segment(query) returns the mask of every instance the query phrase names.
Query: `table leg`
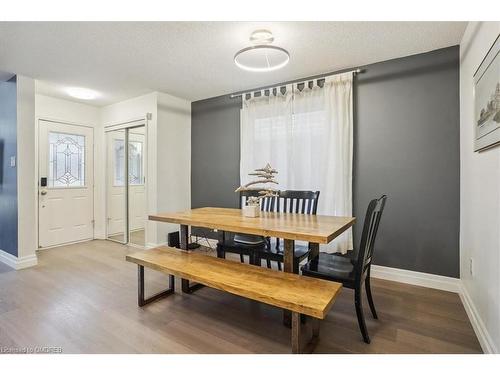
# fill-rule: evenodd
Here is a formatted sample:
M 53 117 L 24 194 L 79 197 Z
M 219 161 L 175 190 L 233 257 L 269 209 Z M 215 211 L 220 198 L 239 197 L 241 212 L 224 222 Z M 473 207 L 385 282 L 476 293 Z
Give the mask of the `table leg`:
M 293 273 L 294 269 L 294 240 L 290 240 L 286 239 L 284 241 L 284 272 L 286 272 Z
M 312 353 L 316 346 L 319 341 L 320 320 L 316 318 L 308 317 L 307 320 L 308 324 L 303 324 L 302 319 L 303 315 L 299 313 L 295 312 L 291 312 L 291 340 L 292 354 Z M 309 325 L 311 325 L 311 337 L 309 341 L 305 341 L 304 336 L 309 334 Z
M 313 339 L 317 339 L 319 337 L 320 327 L 320 320 L 316 318 L 312 318 L 312 335 Z
M 184 250 L 188 250 L 189 237 L 188 232 L 188 226 L 186 225 L 180 225 L 180 248 Z M 204 286 L 201 284 L 196 284 L 192 286 L 190 286 L 189 280 L 185 279 L 182 279 L 181 283 L 182 287 L 182 292 L 187 294 L 191 293 L 200 288 Z
M 180 248 L 187 251 L 188 247 L 189 238 L 188 233 L 188 226 L 186 225 L 180 225 Z
M 294 273 L 294 244 L 295 244 L 294 240 L 284 239 L 284 272 Z M 283 324 L 289 328 L 291 324 L 291 316 L 290 311 L 284 309 L 283 314 Z
M 300 354 L 301 352 L 301 320 L 300 313 L 295 312 L 291 312 L 291 319 L 292 323 L 291 338 L 292 353 L 295 354 Z
M 315 258 L 319 256 L 319 243 L 309 243 L 309 247 L 310 251 L 308 257 L 308 261 L 310 261 Z
M 225 241 L 225 231 L 218 231 L 218 238 L 217 253 L 217 257 L 220 258 L 225 258 L 225 254 L 223 251 L 219 251 L 219 245 L 222 245 Z

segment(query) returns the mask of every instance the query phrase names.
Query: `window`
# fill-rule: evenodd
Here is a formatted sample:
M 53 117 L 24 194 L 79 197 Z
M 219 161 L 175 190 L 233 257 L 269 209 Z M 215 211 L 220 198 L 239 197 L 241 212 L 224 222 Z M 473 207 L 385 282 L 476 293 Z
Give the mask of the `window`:
M 128 177 L 130 185 L 143 185 L 142 154 L 142 142 L 136 141 L 129 141 L 129 170 Z M 114 168 L 114 186 L 124 186 L 124 171 L 125 167 L 124 162 L 124 140 L 118 139 L 114 139 L 114 146 L 115 161 Z
M 240 119 L 240 180 L 242 184 L 249 182 L 252 177 L 248 173 L 269 163 L 278 170 L 277 181 L 281 190 L 316 190 L 322 192 L 318 204 L 318 214 L 344 216 L 352 216 L 352 141 L 353 128 L 352 101 L 352 72 L 326 78 L 323 87 L 313 86 L 300 90 L 287 86 L 287 91 L 266 96 L 248 98 L 244 95 Z M 344 252 L 352 248 L 352 231 L 348 231 L 321 251 L 332 252 L 339 251 Z
M 53 188 L 76 187 L 81 187 L 85 186 L 85 136 L 55 132 L 49 132 L 49 171 L 48 186 Z

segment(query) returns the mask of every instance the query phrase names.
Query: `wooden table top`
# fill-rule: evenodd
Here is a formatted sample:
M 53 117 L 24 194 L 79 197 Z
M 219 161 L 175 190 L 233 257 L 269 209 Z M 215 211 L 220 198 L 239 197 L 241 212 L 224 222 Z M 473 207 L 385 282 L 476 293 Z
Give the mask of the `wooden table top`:
M 192 252 L 181 251 L 170 247 L 163 246 L 157 248 L 138 252 L 126 256 L 126 260 L 140 265 L 206 285 L 210 287 L 264 303 L 321 319 L 325 317 L 342 288 L 342 284 L 310 277 L 287 273 L 260 267 L 226 260 Z
M 173 213 L 163 213 L 149 216 L 149 220 L 156 221 L 196 226 L 233 232 L 244 233 L 293 240 L 298 240 L 326 244 L 330 242 L 339 235 L 353 225 L 355 221 L 355 217 L 345 217 L 269 212 L 261 212 L 261 216 L 256 218 L 244 217 L 239 209 L 206 207 Z

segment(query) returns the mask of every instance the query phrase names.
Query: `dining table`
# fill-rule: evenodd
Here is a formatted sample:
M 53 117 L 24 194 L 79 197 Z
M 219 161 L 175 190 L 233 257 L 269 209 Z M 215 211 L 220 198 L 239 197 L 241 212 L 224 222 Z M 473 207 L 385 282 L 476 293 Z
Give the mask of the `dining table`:
M 180 224 L 180 248 L 188 251 L 189 237 L 189 226 L 201 227 L 216 230 L 219 234 L 219 241 L 223 241 L 226 232 L 240 233 L 279 238 L 284 241 L 283 256 L 283 271 L 293 273 L 295 241 L 304 241 L 309 242 L 309 260 L 313 259 L 319 255 L 319 244 L 327 244 L 350 228 L 355 223 L 355 218 L 351 217 L 320 215 L 312 215 L 297 213 L 273 212 L 260 212 L 258 217 L 248 217 L 244 216 L 241 209 L 213 207 L 202 207 L 179 212 L 151 214 L 149 220 L 160 222 Z M 187 294 L 195 290 L 197 286 L 191 287 L 188 280 L 182 280 L 182 291 Z

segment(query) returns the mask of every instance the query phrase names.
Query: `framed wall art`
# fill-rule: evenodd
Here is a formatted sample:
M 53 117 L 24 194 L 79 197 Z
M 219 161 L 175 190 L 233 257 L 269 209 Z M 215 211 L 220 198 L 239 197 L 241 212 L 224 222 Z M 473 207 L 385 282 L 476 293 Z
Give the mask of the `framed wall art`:
M 474 122 L 475 132 L 474 151 L 480 151 L 498 144 L 500 144 L 500 35 L 499 35 L 478 68 L 474 76 L 474 101 L 475 105 L 474 112 Z

